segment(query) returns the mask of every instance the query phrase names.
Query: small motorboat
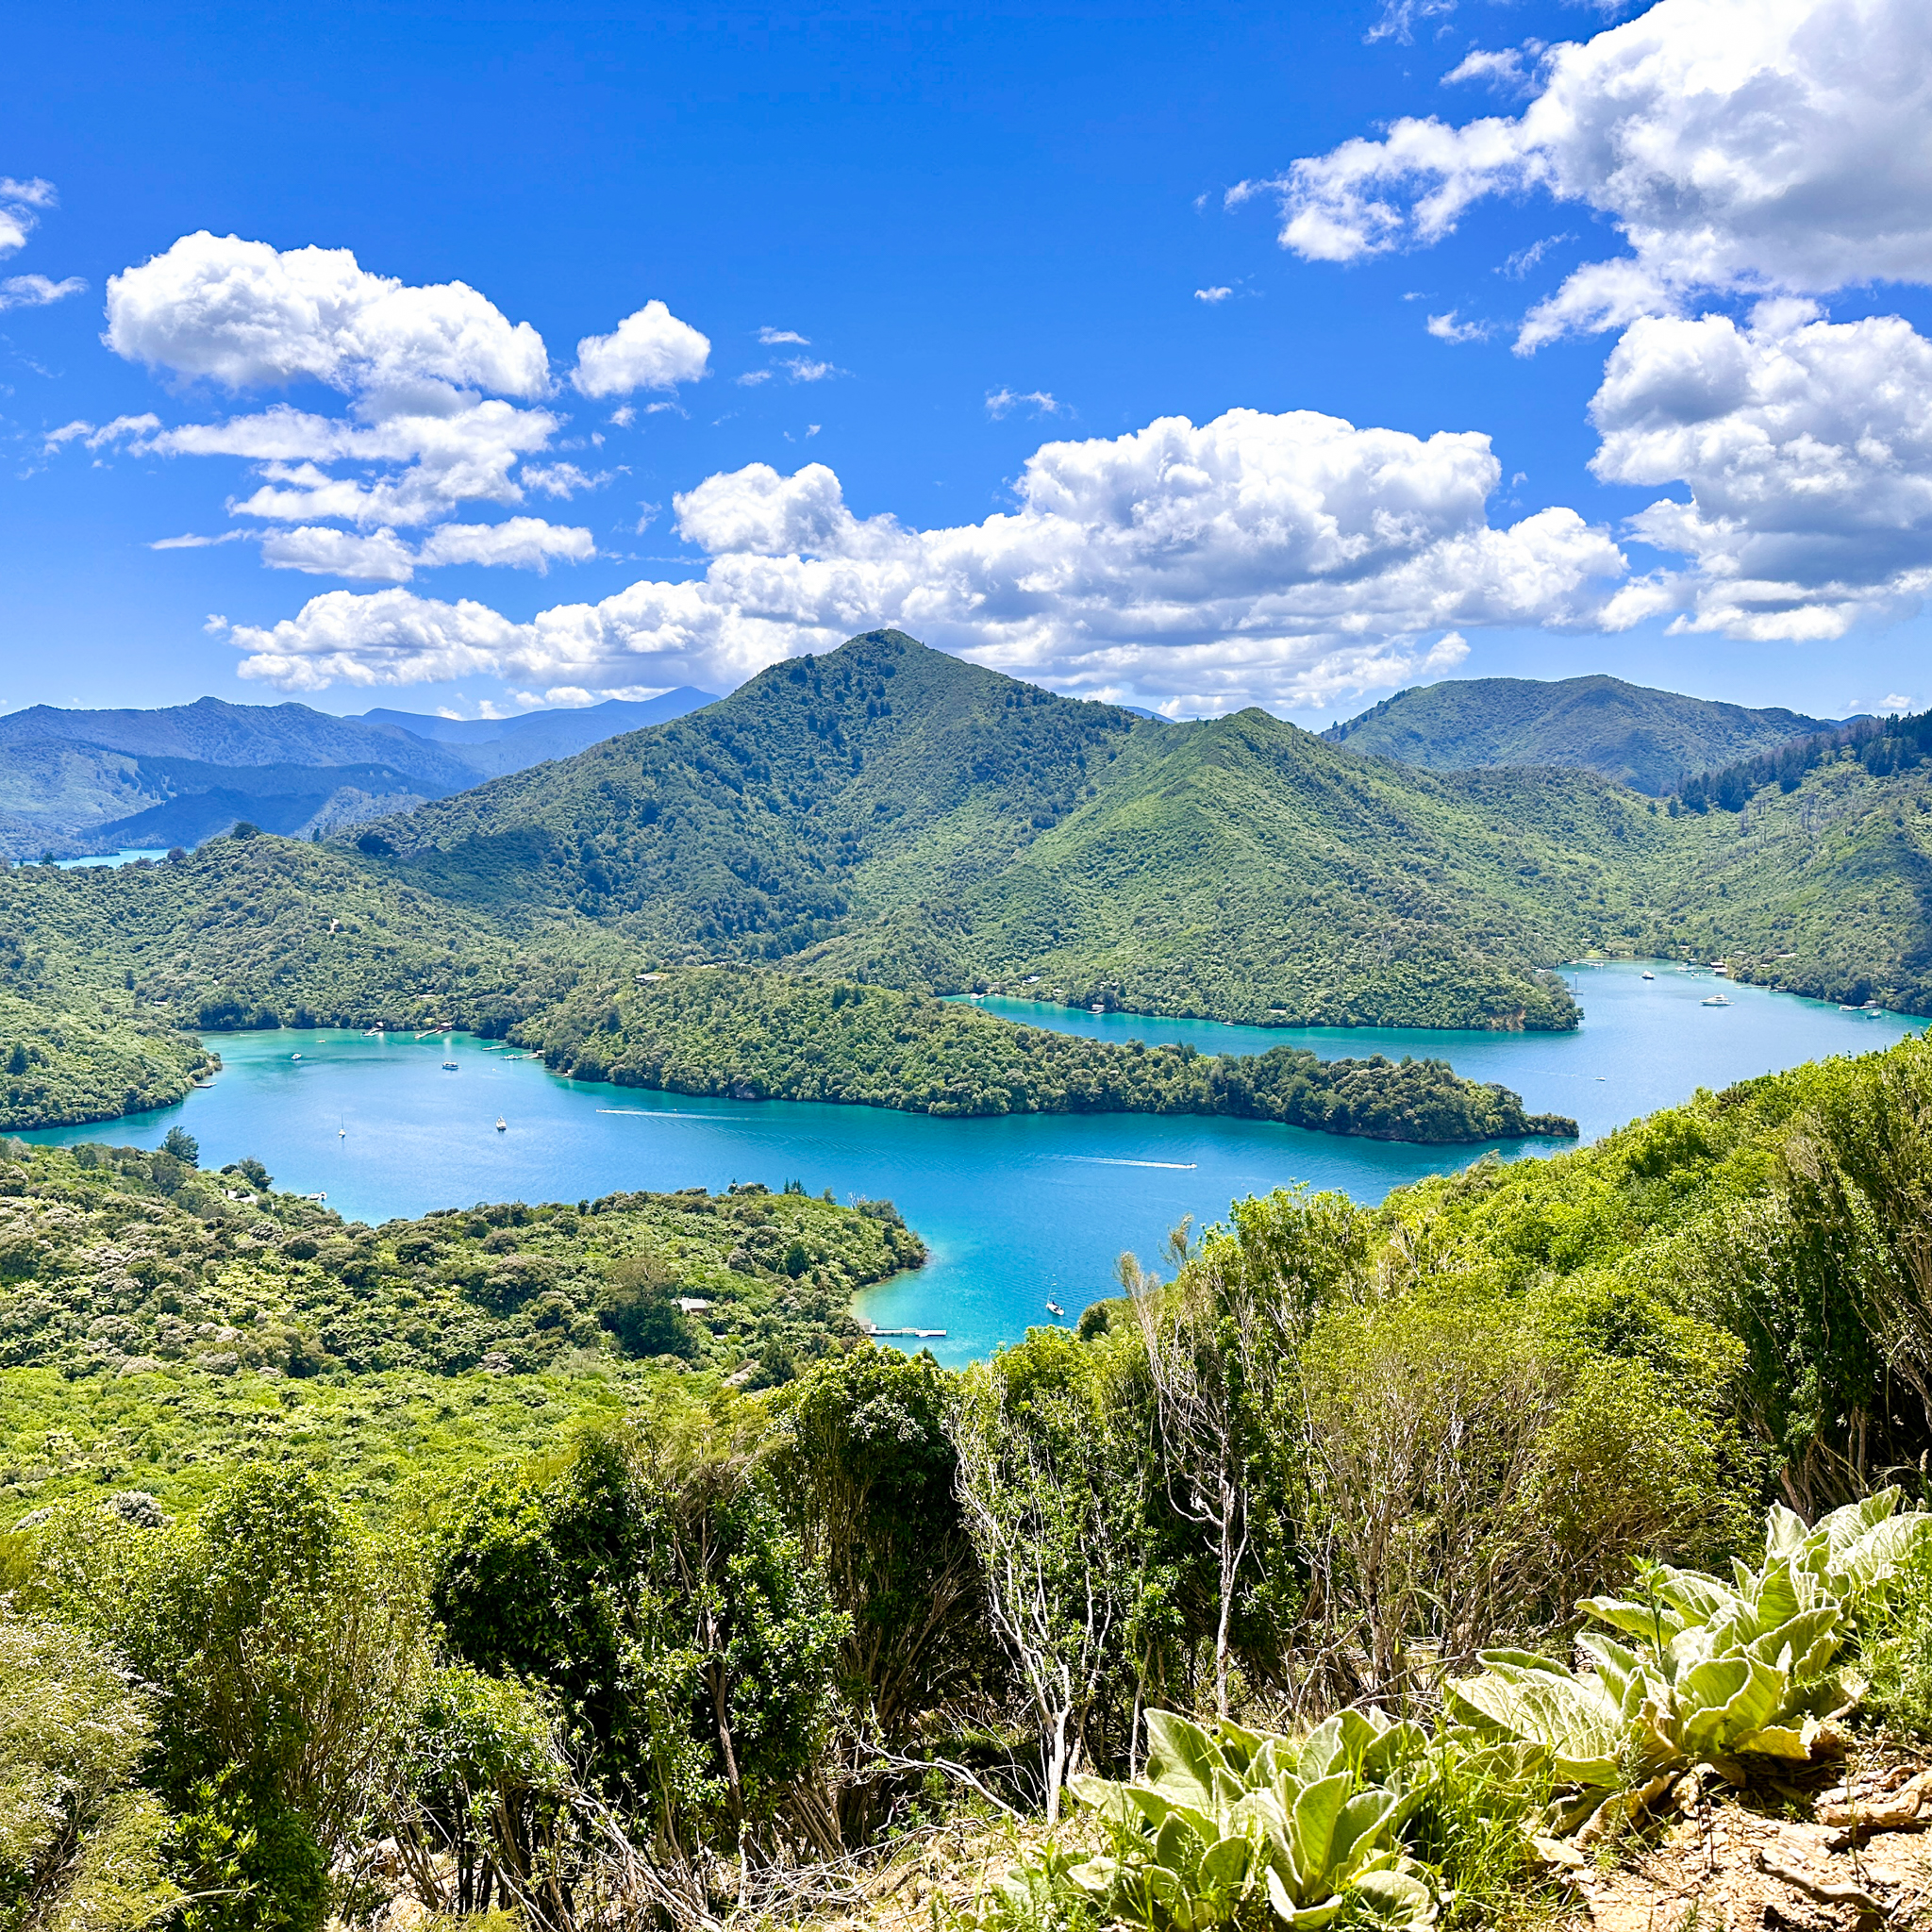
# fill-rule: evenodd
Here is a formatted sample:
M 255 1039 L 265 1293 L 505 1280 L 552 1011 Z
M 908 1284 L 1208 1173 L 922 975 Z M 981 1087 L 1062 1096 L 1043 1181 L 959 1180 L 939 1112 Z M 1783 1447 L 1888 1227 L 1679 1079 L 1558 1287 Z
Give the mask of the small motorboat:
M 297 1061 L 301 1060 L 303 1057 L 301 1053 L 295 1052 L 291 1055 L 291 1061 Z
M 1048 1312 L 1057 1318 L 1064 1318 L 1065 1311 L 1062 1306 L 1049 1299 L 1045 1304 Z
M 1654 980 L 1656 976 L 1653 972 L 1646 970 L 1641 975 L 1642 979 L 1647 981 Z
M 446 1060 L 441 1063 L 441 1070 L 448 1071 L 458 1071 L 458 1063 L 453 1060 Z
M 499 1133 L 507 1132 L 507 1120 L 500 1115 L 495 1124 L 495 1130 Z
M 1717 993 L 1704 999 L 1700 1004 L 1707 1008 L 1728 1008 L 1733 1004 L 1723 993 Z

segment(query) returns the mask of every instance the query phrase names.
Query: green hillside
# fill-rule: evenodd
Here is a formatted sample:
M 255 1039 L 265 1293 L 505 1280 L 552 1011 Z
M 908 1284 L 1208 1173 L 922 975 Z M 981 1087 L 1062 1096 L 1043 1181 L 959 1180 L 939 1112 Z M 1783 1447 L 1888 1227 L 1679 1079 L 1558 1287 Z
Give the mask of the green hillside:
M 1575 1008 L 1545 965 L 1631 928 L 1638 861 L 1671 845 L 1674 826 L 1645 800 L 1583 774 L 1514 772 L 1438 776 L 1360 759 L 1253 709 L 1221 720 L 1138 731 L 1088 800 L 996 875 L 953 897 L 861 925 L 809 956 L 805 963 L 889 983 L 995 988 L 1111 1007 L 1255 1022 L 1557 1028 L 1574 1024 Z
M 1669 808 L 1586 772 L 1515 768 L 1439 774 L 1357 755 L 1262 713 L 1158 726 L 1103 706 L 1071 703 L 880 632 L 824 658 L 778 665 L 709 709 L 487 785 L 329 845 L 261 835 L 216 839 L 178 861 L 80 872 L 33 866 L 0 872 L 0 1127 L 107 1118 L 177 1099 L 206 1059 L 192 1031 L 280 1024 L 533 1029 L 577 989 L 722 958 L 917 993 L 994 989 L 1085 1006 L 1283 1024 L 1565 1027 L 1577 1009 L 1549 964 L 1589 949 L 1730 956 L 1748 977 L 1828 998 L 1932 1010 L 1932 772 L 1919 722 L 1905 719 L 1730 769 Z M 978 1079 L 972 1052 L 933 1091 Z
M 1191 725 L 1153 725 L 1108 707 L 1065 700 L 880 631 L 825 657 L 780 663 L 697 717 L 620 738 L 563 763 L 510 777 L 369 828 L 359 844 L 423 890 L 479 907 L 604 923 L 676 958 L 797 957 L 805 968 L 942 992 L 997 981 L 1033 981 L 1068 998 L 1230 1019 L 1500 1026 L 1574 1024 L 1574 1006 L 1541 967 L 1626 924 L 1628 856 L 1670 835 L 1644 802 L 1579 774 L 1515 774 L 1476 782 L 1367 764 L 1259 711 Z
M 858 637 L 833 655 L 780 662 L 703 713 L 612 740 L 566 761 L 501 779 L 370 829 L 360 845 L 424 888 L 472 905 L 583 915 L 702 956 L 714 950 L 780 958 L 842 926 L 857 908 L 879 909 L 923 891 L 956 889 L 994 871 L 1074 807 L 1135 727 L 1135 720 L 1108 707 L 1068 701 L 923 647 L 895 632 Z
M 1672 849 L 1651 882 L 1655 908 L 1645 925 L 1643 943 L 1655 951 L 1728 958 L 1742 976 L 1789 991 L 1857 1004 L 1872 999 L 1904 1012 L 1932 1012 L 1932 764 L 1876 774 L 1866 769 L 1854 747 L 1845 747 L 1813 769 L 1789 792 L 1771 783 L 1751 794 L 1740 810 L 1683 815 Z
M 857 1290 L 924 1261 L 924 1249 L 887 1203 L 846 1208 L 798 1193 L 619 1193 L 584 1203 L 495 1204 L 367 1227 L 274 1189 L 254 1163 L 211 1174 L 165 1152 L 84 1145 L 72 1150 L 32 1149 L 0 1142 L 0 1368 L 56 1367 L 71 1377 L 154 1373 L 174 1364 L 215 1374 L 268 1367 L 297 1377 L 408 1369 L 451 1375 L 491 1365 L 521 1374 L 595 1366 L 594 1357 L 663 1355 L 734 1370 L 771 1340 L 807 1358 L 826 1353 L 832 1335 L 858 1336 L 844 1311 Z
M 622 943 L 588 924 L 543 946 L 508 936 L 487 916 L 436 900 L 388 876 L 355 854 L 259 834 L 219 839 L 177 861 L 70 871 L 37 865 L 0 873 L 0 1127 L 104 1119 L 177 1100 L 207 1059 L 192 1032 L 274 1024 L 456 1025 L 493 1033 L 565 992 L 584 959 L 620 956 Z
M 0 1143 L 0 1524 L 50 1496 L 122 1483 L 192 1497 L 224 1457 L 266 1447 L 334 1463 L 343 1478 L 379 1497 L 406 1467 L 449 1467 L 530 1448 L 576 1412 L 619 1413 L 638 1397 L 638 1368 L 725 1372 L 766 1387 L 860 1339 L 847 1305 L 857 1289 L 924 1262 L 924 1247 L 886 1202 L 849 1207 L 752 1186 L 727 1195 L 623 1193 L 577 1204 L 494 1204 L 371 1228 L 275 1190 L 259 1170 L 206 1173 L 163 1152 L 89 1145 L 61 1151 Z
M 635 987 L 605 986 L 588 978 L 559 1005 L 514 1029 L 513 1038 L 541 1045 L 546 1062 L 570 1075 L 654 1090 L 740 1098 L 845 1102 L 952 1117 L 1048 1112 L 1135 1112 L 1225 1115 L 1378 1139 L 1441 1144 L 1535 1135 L 1574 1138 L 1575 1123 L 1557 1116 L 1526 1116 L 1518 1096 L 1503 1088 L 1462 1079 L 1441 1060 L 1320 1059 L 1309 1051 L 1282 1045 L 1261 1056 L 1220 1058 L 1183 1047 L 1100 1041 L 1004 1022 L 975 1008 L 908 993 L 741 967 L 645 974 Z
M 1456 680 L 1404 691 L 1323 734 L 1353 751 L 1438 771 L 1520 766 L 1583 768 L 1656 797 L 1671 792 L 1689 775 L 1742 758 L 1826 727 L 1826 723 L 1779 708 L 1754 709 L 1638 686 L 1601 675 L 1554 681 L 1507 678 Z

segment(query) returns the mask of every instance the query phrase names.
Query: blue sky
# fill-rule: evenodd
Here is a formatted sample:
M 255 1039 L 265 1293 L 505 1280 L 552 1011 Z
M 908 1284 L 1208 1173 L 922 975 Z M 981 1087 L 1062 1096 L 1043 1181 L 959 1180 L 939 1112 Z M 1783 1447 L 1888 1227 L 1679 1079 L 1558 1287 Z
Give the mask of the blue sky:
M 1373 0 L 1364 5 L 697 10 L 505 6 L 43 9 L 12 25 L 17 88 L 0 153 L 18 242 L 1 261 L 0 707 L 301 699 L 327 710 L 512 708 L 693 683 L 722 690 L 773 658 L 883 620 L 1059 689 L 1199 712 L 1253 701 L 1314 724 L 1437 675 L 1615 674 L 1684 691 L 1825 713 L 1931 696 L 1920 577 L 1932 562 L 1932 358 L 1924 340 L 1932 204 L 1922 151 L 1932 31 L 1903 0 L 1666 0 L 1641 18 L 1573 6 Z M 346 302 L 293 346 L 269 340 L 324 272 Z M 1596 159 L 1605 141 L 1656 158 L 1639 185 Z M 1671 150 L 1706 156 L 1690 221 Z M 602 356 L 577 349 L 665 304 Z M 496 452 L 485 489 L 461 480 L 477 451 Z

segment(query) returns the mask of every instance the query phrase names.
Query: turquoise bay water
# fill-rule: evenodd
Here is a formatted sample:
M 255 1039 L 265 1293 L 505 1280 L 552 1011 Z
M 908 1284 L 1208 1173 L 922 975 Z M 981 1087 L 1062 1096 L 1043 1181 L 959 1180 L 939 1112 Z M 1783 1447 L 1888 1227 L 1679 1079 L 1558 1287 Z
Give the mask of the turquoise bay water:
M 121 866 L 140 860 L 161 860 L 167 857 L 166 848 L 134 848 L 107 854 L 56 860 L 56 869 L 87 869 Z
M 1402 1182 L 1464 1166 L 1486 1149 L 1407 1147 L 1230 1120 L 1108 1116 L 946 1121 L 858 1107 L 702 1100 L 566 1080 L 486 1041 L 317 1030 L 216 1036 L 225 1070 L 179 1106 L 93 1126 L 42 1130 L 21 1138 L 61 1145 L 88 1140 L 153 1147 L 177 1123 L 198 1138 L 204 1166 L 256 1155 L 287 1189 L 326 1194 L 331 1208 L 369 1222 L 493 1199 L 577 1200 L 614 1191 L 801 1179 L 811 1191 L 891 1198 L 933 1249 L 929 1266 L 870 1292 L 859 1311 L 881 1325 L 946 1328 L 934 1352 L 956 1364 L 1017 1337 L 1058 1301 L 1071 1316 L 1111 1290 L 1113 1258 L 1125 1247 L 1151 1260 L 1175 1221 L 1220 1219 L 1231 1199 L 1298 1181 L 1373 1202 Z M 1097 1038 L 1185 1041 L 1206 1051 L 1245 1053 L 1295 1042 L 1330 1058 L 1378 1052 L 1446 1058 L 1461 1074 L 1514 1087 L 1531 1109 L 1574 1115 L 1587 1138 L 1708 1087 L 1817 1058 L 1885 1047 L 1924 1023 L 1864 1015 L 1657 965 L 1646 982 L 1638 962 L 1566 972 L 1586 1013 L 1575 1035 L 1499 1035 L 1411 1030 L 1264 1029 L 1087 1013 L 989 998 L 987 1010 Z M 1505 1158 L 1557 1151 L 1569 1142 L 1503 1142 Z M 1699 1003 L 1722 986 L 1733 1005 L 1711 1009 Z

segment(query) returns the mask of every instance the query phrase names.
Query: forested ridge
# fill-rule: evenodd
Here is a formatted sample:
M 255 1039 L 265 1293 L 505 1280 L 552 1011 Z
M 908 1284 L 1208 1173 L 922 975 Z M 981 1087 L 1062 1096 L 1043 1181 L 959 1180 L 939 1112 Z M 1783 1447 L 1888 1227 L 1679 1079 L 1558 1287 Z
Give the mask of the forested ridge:
M 725 968 L 649 973 L 626 988 L 587 978 L 558 1005 L 512 1029 L 512 1038 L 540 1047 L 552 1070 L 623 1086 L 737 1098 L 847 1102 L 953 1117 L 1046 1112 L 1141 1112 L 1227 1115 L 1385 1140 L 1451 1143 L 1532 1134 L 1575 1138 L 1576 1124 L 1564 1117 L 1525 1114 L 1519 1096 L 1499 1086 L 1462 1079 L 1442 1060 L 1341 1059 L 1324 1062 L 1306 1049 L 1284 1046 L 1256 1057 L 1214 1058 L 1186 1047 L 1105 1042 L 1006 1022 L 965 1006 L 860 984 L 805 979 L 756 968 Z
M 1357 716 L 1328 727 L 1323 737 L 1365 754 L 1441 771 L 1508 766 L 1582 767 L 1652 796 L 1671 794 L 1701 772 L 1779 748 L 1830 727 L 1825 722 L 1776 708 L 1756 709 L 1630 684 L 1610 675 L 1595 675 L 1558 680 L 1514 678 L 1453 679 L 1400 691 Z
M 958 1374 L 836 1328 L 761 1389 L 725 1386 L 723 1354 L 596 1365 L 560 1354 L 441 1374 L 196 1344 L 174 1359 L 83 1349 L 49 1370 L 8 1370 L 0 1656 L 11 1788 L 47 1794 L 0 1847 L 11 1924 L 182 1923 L 309 1932 L 388 1907 L 687 1931 L 832 1901 L 861 1916 L 864 1875 L 949 1819 L 1062 1817 L 967 1913 L 983 1927 L 1296 1924 L 1303 1911 L 1392 1926 L 1531 1924 L 1559 1900 L 1542 1874 L 1679 1806 L 1822 1785 L 1847 1736 L 1932 1742 L 1932 1550 L 1892 1478 L 1932 1449 L 1932 1308 L 1915 1258 L 1932 1170 L 1932 1047 L 1919 1041 L 1708 1092 L 1565 1157 L 1474 1168 L 1393 1192 L 1381 1207 L 1276 1193 L 1122 1272 L 1118 1293 Z M 205 1176 L 177 1155 L 13 1148 L 2 1201 L 38 1246 L 8 1296 L 92 1276 L 140 1304 L 173 1293 L 245 1338 L 304 1304 L 347 1309 L 359 1253 L 396 1308 L 545 1252 L 601 1273 L 677 1245 L 705 1282 L 724 1231 L 815 1226 L 876 1245 L 893 1225 L 799 1196 L 650 1197 L 349 1228 L 241 1170 Z M 1348 1832 L 1276 1831 L 1270 1820 L 1346 1807 Z M 351 1445 L 325 1424 L 356 1401 Z M 33 1415 L 61 1374 L 71 1401 Z
M 1193 725 L 1157 725 L 1108 707 L 1067 700 L 884 632 L 862 635 L 831 655 L 779 663 L 697 716 L 615 740 L 566 763 L 503 780 L 369 829 L 363 847 L 423 889 L 479 906 L 579 913 L 684 960 L 728 957 L 791 960 L 850 977 L 941 992 L 1037 974 L 1069 996 L 1225 1019 L 1491 1026 L 1574 1024 L 1574 1005 L 1540 967 L 1586 942 L 1627 894 L 1605 855 L 1625 842 L 1664 840 L 1646 803 L 1578 773 L 1492 774 L 1486 790 L 1359 759 L 1258 711 Z
M 0 1368 L 56 1367 L 68 1376 L 140 1374 L 173 1365 L 218 1374 L 268 1369 L 297 1377 L 405 1369 L 457 1375 L 480 1366 L 534 1374 L 565 1361 L 583 1371 L 610 1357 L 664 1357 L 734 1371 L 766 1352 L 771 1369 L 813 1359 L 860 1332 L 846 1311 L 856 1291 L 924 1260 L 924 1249 L 888 1202 L 850 1206 L 750 1186 L 735 1194 L 621 1192 L 573 1204 L 489 1204 L 368 1228 L 274 1188 L 254 1162 L 209 1175 L 165 1148 L 149 1153 L 84 1143 L 72 1151 L 34 1150 L 1 1142 L 0 1183 Z

